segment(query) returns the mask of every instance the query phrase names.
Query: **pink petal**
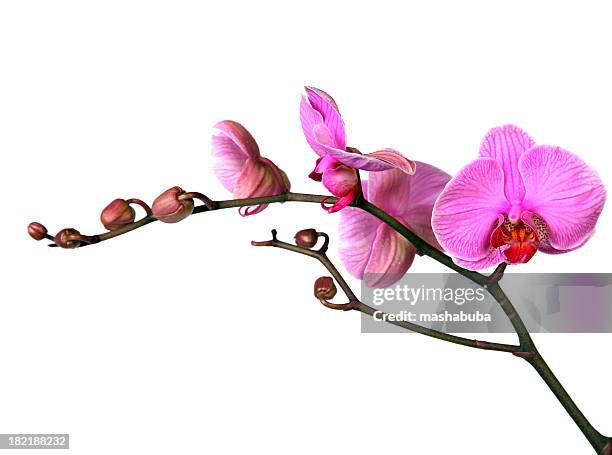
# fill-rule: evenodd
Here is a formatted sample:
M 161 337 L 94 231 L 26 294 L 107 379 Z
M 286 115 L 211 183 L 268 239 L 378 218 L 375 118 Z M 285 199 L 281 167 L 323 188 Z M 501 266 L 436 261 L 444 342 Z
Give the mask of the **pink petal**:
M 454 257 L 471 261 L 483 259 L 489 253 L 490 238 L 494 224 L 498 219 L 499 215 L 507 211 L 509 205 L 503 194 L 504 178 L 502 167 L 492 158 L 480 158 L 467 165 L 451 180 L 435 203 L 432 216 L 432 224 L 434 232 L 441 246 Z
M 286 191 L 285 186 L 289 183 L 284 180 L 282 171 L 275 166 L 272 162 L 264 158 L 247 160 L 242 172 L 236 182 L 234 190 L 234 197 L 238 199 L 270 196 L 280 194 Z M 255 214 L 260 212 L 267 207 L 268 203 L 253 207 L 242 207 L 239 211 L 241 215 L 246 216 Z
M 339 252 L 340 258 L 346 268 L 353 277 L 361 279 L 370 256 L 377 229 L 382 222 L 368 213 L 360 209 L 351 207 L 346 207 L 340 214 L 339 237 Z
M 217 177 L 228 191 L 233 192 L 236 181 L 239 177 L 246 162 L 248 157 L 241 148 L 237 146 L 235 142 L 223 135 L 212 136 L 213 171 Z
M 410 183 L 407 200 L 404 208 L 401 214 L 407 221 L 414 232 L 426 241 L 435 247 L 440 248 L 431 226 L 431 222 L 433 207 L 436 200 L 450 180 L 451 176 L 439 169 L 426 163 L 416 162 L 416 169 L 414 175 L 405 177 Z
M 226 137 L 233 141 L 249 158 L 256 158 L 260 156 L 259 148 L 255 140 L 249 132 L 240 124 L 234 121 L 226 120 L 218 123 L 213 127 L 220 130 L 221 135 Z
M 339 110 L 337 104 L 333 98 L 329 94 L 322 90 L 311 86 L 306 86 L 305 89 L 307 92 L 311 91 L 316 93 L 318 95 L 325 101 L 332 106 L 335 110 L 339 112 Z
M 342 149 L 346 149 L 346 136 L 344 123 L 340 115 L 335 102 L 328 94 L 320 90 L 309 87 L 305 87 L 306 95 L 311 106 L 321 114 L 324 123 L 331 133 L 332 141 L 329 145 L 336 148 Z
M 458 265 L 473 271 L 480 270 L 496 266 L 501 263 L 506 261 L 506 256 L 505 258 L 504 252 L 510 245 L 505 245 L 500 248 L 491 248 L 485 257 L 481 259 L 474 261 L 464 260 L 457 258 L 453 258 L 454 262 Z
M 395 150 L 390 148 L 386 148 L 372 153 L 366 154 L 367 157 L 377 159 L 391 165 L 394 168 L 398 169 L 405 173 L 410 175 L 415 173 L 415 163 L 412 161 L 407 159 L 399 152 Z
M 333 205 L 329 206 L 327 201 L 331 197 L 325 198 L 321 203 L 321 207 L 329 213 L 334 213 L 342 210 L 349 206 L 356 196 L 357 192 L 352 192 L 346 195 L 339 198 Z
M 513 125 L 505 125 L 505 126 L 494 128 L 489 131 L 482 143 L 480 151 L 480 156 L 493 158 L 502 166 L 505 181 L 504 188 L 506 197 L 511 203 L 514 201 L 520 202 L 524 195 L 525 189 L 518 168 L 519 157 L 528 149 L 534 145 L 534 141 L 521 129 Z
M 524 153 L 519 162 L 519 169 L 525 185 L 525 198 L 522 205 L 524 209 L 538 214 L 548 225 L 550 246 L 558 250 L 567 250 L 579 246 L 591 235 L 605 203 L 606 193 L 604 185 L 596 172 L 577 156 L 558 147 L 544 145 L 535 147 Z
M 407 240 L 386 224 L 381 224 L 377 229 L 370 257 L 365 269 L 363 278 L 367 287 L 378 288 L 386 287 L 401 279 L 411 265 L 416 255 L 416 248 Z
M 323 125 L 323 118 L 321 114 L 312 107 L 305 97 L 302 97 L 300 105 L 300 118 L 304 135 L 311 148 L 320 156 L 324 156 L 327 152 L 325 148 L 320 145 L 315 138 L 314 134 L 314 130 L 317 125 Z
M 414 173 L 414 163 L 407 159 L 397 152 L 390 149 L 383 150 L 369 154 L 363 154 L 350 152 L 326 146 L 324 146 L 325 151 L 338 161 L 348 166 L 355 168 L 373 172 L 377 172 L 397 168 L 409 174 Z
M 323 173 L 322 182 L 327 189 L 335 196 L 342 197 L 350 193 L 358 190 L 358 179 L 357 174 L 354 169 L 348 167 L 343 165 L 338 165 L 337 167 L 328 169 Z

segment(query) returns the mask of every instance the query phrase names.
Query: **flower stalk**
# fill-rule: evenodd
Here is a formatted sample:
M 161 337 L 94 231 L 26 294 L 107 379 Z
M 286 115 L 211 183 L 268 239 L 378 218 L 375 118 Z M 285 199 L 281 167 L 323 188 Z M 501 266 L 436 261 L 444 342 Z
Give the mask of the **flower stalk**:
M 612 439 L 604 436 L 594 428 L 578 407 L 541 356 L 521 318 L 499 284 L 506 266 L 501 264 L 490 276 L 466 269 L 454 263 L 451 258 L 424 240 L 395 218 L 362 197 L 358 197 L 350 205 L 365 211 L 381 220 L 412 243 L 422 255 L 428 256 L 474 282 L 484 287 L 500 305 L 510 321 L 519 339 L 519 345 L 514 345 L 470 339 L 438 331 L 405 321 L 385 321 L 393 325 L 440 340 L 477 349 L 507 352 L 524 359 L 535 369 L 585 436 L 598 455 L 612 455 Z M 325 239 L 323 246 L 317 250 L 283 242 L 277 239 L 276 231 L 272 231 L 272 240 L 251 243 L 255 246 L 269 246 L 287 250 L 311 257 L 317 260 L 327 269 L 348 299 L 347 304 L 336 304 L 329 302 L 325 305 L 331 308 L 343 310 L 353 310 L 372 316 L 376 310 L 358 299 L 342 275 L 326 255 L 329 238 L 325 233 L 316 233 Z M 190 197 L 202 200 L 205 204 L 194 207 L 193 214 L 219 210 L 286 202 L 303 202 L 320 204 L 324 201 L 336 202 L 337 198 L 321 195 L 287 192 L 277 195 L 260 197 L 214 201 L 199 193 L 187 193 Z M 140 228 L 157 220 L 152 214 L 112 231 L 90 236 L 72 233 L 66 237 L 77 248 L 102 242 Z

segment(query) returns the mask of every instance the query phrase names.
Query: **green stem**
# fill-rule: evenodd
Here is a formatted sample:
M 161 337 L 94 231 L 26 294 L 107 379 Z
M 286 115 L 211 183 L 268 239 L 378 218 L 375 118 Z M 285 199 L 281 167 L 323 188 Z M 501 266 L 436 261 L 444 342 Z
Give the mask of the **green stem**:
M 532 338 L 516 310 L 497 282 L 487 287 L 488 291 L 498 302 L 509 319 L 519 338 L 522 351 L 519 356 L 525 359 L 535 369 L 593 447 L 597 454 L 605 454 L 605 450 L 612 450 L 612 444 L 610 439 L 602 435 L 599 431 L 595 429 L 573 400 L 547 364 L 539 352 Z
M 598 455 L 612 455 L 612 439 L 604 436 L 592 426 L 554 374 L 538 351 L 533 340 L 520 316 L 498 283 L 500 276 L 493 280 L 476 272 L 469 271 L 457 265 L 447 256 L 426 242 L 397 220 L 376 206 L 362 199 L 357 205 L 364 210 L 386 223 L 410 241 L 422 254 L 426 255 L 447 266 L 476 283 L 483 285 L 498 303 L 507 316 L 518 336 L 522 352 L 514 354 L 527 360 L 538 373 L 595 450 Z
M 361 195 L 352 205 L 366 211 L 387 224 L 407 239 L 416 247 L 420 254 L 428 256 L 474 282 L 487 288 L 489 293 L 495 298 L 509 319 L 519 338 L 521 352 L 515 352 L 515 346 L 498 344 L 496 350 L 510 352 L 524 358 L 533 366 L 599 455 L 612 455 L 612 439 L 604 436 L 595 429 L 580 410 L 555 376 L 539 353 L 528 331 L 519 315 L 497 282 L 501 278 L 494 273 L 491 277 L 461 267 L 454 263 L 452 259 L 422 239 L 395 218 L 366 200 Z M 336 198 L 318 195 L 297 193 L 286 193 L 280 195 L 256 198 L 230 200 L 213 202 L 210 208 L 204 205 L 195 208 L 194 213 L 230 208 L 292 201 L 320 203 L 325 199 L 334 203 Z M 132 231 L 157 220 L 152 216 L 147 216 L 141 220 L 114 231 L 88 237 L 89 243 L 82 243 L 81 247 L 107 240 Z M 478 344 L 483 342 L 456 337 L 446 334 L 440 335 L 425 332 L 430 330 L 417 325 L 413 326 L 408 323 L 397 324 L 398 325 L 423 334 L 463 345 L 485 349 L 490 349 Z M 353 308 L 370 315 L 374 310 L 362 303 Z

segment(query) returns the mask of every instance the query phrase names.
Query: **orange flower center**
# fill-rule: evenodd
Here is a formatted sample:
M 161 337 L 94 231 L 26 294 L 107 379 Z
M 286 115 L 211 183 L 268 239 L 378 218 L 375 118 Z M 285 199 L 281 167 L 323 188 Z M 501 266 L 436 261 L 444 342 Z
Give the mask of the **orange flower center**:
M 503 223 L 495 228 L 491 237 L 491 246 L 495 248 L 499 248 L 505 245 L 510 245 L 505 249 L 504 254 L 509 263 L 527 263 L 533 256 L 537 250 L 538 235 L 526 224 L 522 221 L 513 224 L 506 217 Z

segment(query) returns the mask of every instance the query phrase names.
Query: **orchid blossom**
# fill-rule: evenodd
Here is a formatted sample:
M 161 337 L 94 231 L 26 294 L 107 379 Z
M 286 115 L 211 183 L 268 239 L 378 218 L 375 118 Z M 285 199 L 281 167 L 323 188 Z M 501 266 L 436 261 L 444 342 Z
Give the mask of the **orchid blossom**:
M 285 173 L 281 170 L 270 160 L 261 156 L 258 145 L 250 133 L 240 124 L 234 121 L 226 120 L 216 124 L 215 128 L 219 130 L 219 134 L 212 136 L 213 171 L 226 189 L 233 193 L 235 198 L 250 198 L 276 195 L 286 193 L 290 188 L 290 183 Z M 254 207 L 241 207 L 238 212 L 243 216 L 253 215 L 260 212 L 266 208 L 268 204 L 261 204 Z
M 478 270 L 505 262 L 511 264 L 528 262 L 538 250 L 551 254 L 563 253 L 580 247 L 589 239 L 604 205 L 606 194 L 604 186 L 596 172 L 577 156 L 559 147 L 536 144 L 525 132 L 512 124 L 489 130 L 482 144 L 479 158 L 466 166 L 450 181 L 434 205 L 432 224 L 435 234 L 441 246 L 451 254 L 457 264 L 472 270 Z
M 368 287 L 387 287 L 400 279 L 411 265 L 417 252 L 415 246 L 399 233 L 379 219 L 358 208 L 349 207 L 341 212 L 340 225 L 340 257 L 348 271 L 357 278 L 364 280 Z M 429 243 L 439 248 L 431 227 L 431 214 L 435 200 L 450 179 L 449 175 L 435 167 L 418 161 L 414 175 L 409 175 L 397 169 L 380 172 L 370 173 L 368 181 L 363 183 L 364 197 L 393 216 Z
M 302 97 L 300 108 L 300 117 L 303 131 L 307 141 L 311 147 L 319 156 L 315 168 L 309 177 L 316 181 L 321 181 L 328 190 L 340 199 L 329 208 L 323 201 L 322 205 L 329 213 L 338 211 L 350 204 L 359 194 L 359 177 L 357 171 L 358 169 L 374 172 L 396 168 L 407 174 L 413 174 L 415 170 L 414 163 L 404 157 L 397 151 L 389 148 L 366 154 L 361 154 L 357 149 L 346 146 L 346 136 L 344 123 L 334 99 L 324 91 L 311 87 L 305 87 L 306 95 Z

